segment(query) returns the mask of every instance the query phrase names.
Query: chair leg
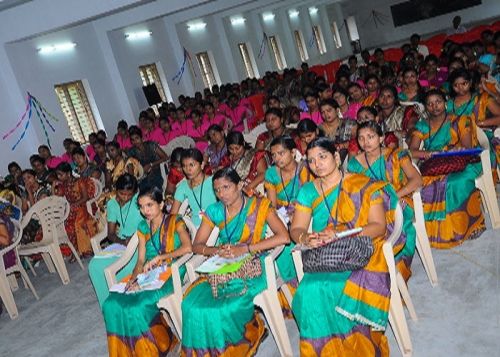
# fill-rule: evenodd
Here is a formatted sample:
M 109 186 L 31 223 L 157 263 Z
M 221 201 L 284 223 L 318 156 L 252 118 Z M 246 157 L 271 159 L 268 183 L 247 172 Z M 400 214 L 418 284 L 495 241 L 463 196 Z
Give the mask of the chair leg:
M 417 239 L 416 244 L 416 248 L 428 277 L 432 287 L 438 286 L 438 281 L 437 274 L 430 245 L 428 237 L 425 228 L 425 222 L 423 225 L 418 222 L 414 224 L 416 231 Z
M 409 357 L 412 355 L 413 349 L 408 327 L 405 316 L 400 295 L 396 293 L 391 295 L 390 307 L 389 314 L 389 322 L 401 352 L 404 357 Z
M 79 255 L 74 246 L 68 239 L 65 243 L 66 244 L 67 244 L 70 249 L 71 250 L 73 255 L 83 271 L 84 269 L 84 267 Z
M 413 321 L 417 321 L 418 319 L 409 291 L 405 281 L 404 280 L 402 276 L 398 271 L 397 273 L 397 278 L 396 276 L 397 281 L 398 289 L 404 301 L 409 312 L 410 317 Z
M 21 275 L 26 286 L 27 285 L 29 287 L 34 296 L 35 296 L 36 300 L 39 300 L 39 297 L 35 289 L 30 280 L 28 275 L 25 270 L 20 263 L 19 265 L 18 263 L 18 268 Z
M 282 284 L 280 288 L 288 303 L 290 307 L 292 306 L 292 302 L 293 298 L 292 294 L 287 284 L 285 283 L 283 284 Z
M 500 228 L 500 213 L 494 184 L 493 179 L 491 174 L 491 170 L 485 170 L 481 176 L 476 179 L 476 187 L 481 191 L 483 203 L 486 207 L 487 210 L 490 217 L 491 224 L 493 229 Z
M 69 283 L 70 281 L 68 272 L 61 252 L 59 247 L 60 246 L 55 244 L 50 246 L 50 256 L 54 262 L 55 266 L 63 284 L 65 285 Z
M 15 273 L 12 273 L 7 276 L 11 290 L 12 291 L 14 292 L 18 290 L 19 288 L 19 287 Z
M 29 258 L 25 256 L 24 259 L 24 260 L 28 266 L 29 269 L 33 275 L 34 276 L 35 276 L 36 278 L 37 274 Z
M 169 317 L 172 322 L 175 329 L 179 338 L 182 339 L 182 317 L 181 304 L 173 294 L 161 299 L 158 304 L 158 308 L 159 307 L 167 312 L 168 312 Z M 162 311 L 164 314 L 166 313 Z
M 47 253 L 42 253 L 42 257 L 50 273 L 55 273 L 56 270 L 54 264 L 53 260 L 51 258 L 51 254 Z
M 281 356 L 291 357 L 293 354 L 291 345 L 284 319 L 279 302 L 276 291 L 266 290 L 256 297 L 254 301 L 255 304 L 262 308 L 265 317 L 267 321 L 279 350 Z
M 7 278 L 2 272 L 2 276 L 0 276 L 0 296 L 4 304 L 11 319 L 16 319 L 18 316 L 18 312 L 12 292 Z

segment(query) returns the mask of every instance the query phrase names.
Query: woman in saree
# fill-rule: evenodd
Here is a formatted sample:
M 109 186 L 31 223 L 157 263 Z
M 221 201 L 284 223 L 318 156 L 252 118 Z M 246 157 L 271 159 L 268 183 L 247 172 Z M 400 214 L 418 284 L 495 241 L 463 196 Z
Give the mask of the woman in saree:
M 103 305 L 103 312 L 107 333 L 109 356 L 113 357 L 130 356 L 146 357 L 164 355 L 175 347 L 178 342 L 171 330 L 164 320 L 157 306 L 158 301 L 164 296 L 173 292 L 173 285 L 170 277 L 160 289 L 141 291 L 137 283 L 137 277 L 140 273 L 147 272 L 161 265 L 170 265 L 178 258 L 191 252 L 191 240 L 186 227 L 181 217 L 176 215 L 168 215 L 163 213 L 163 192 L 158 187 L 145 187 L 140 189 L 138 196 L 138 205 L 145 219 L 140 222 L 137 231 L 139 241 L 138 245 L 137 262 L 125 289 L 127 293 L 111 292 Z
M 304 155 L 308 144 L 321 135 L 321 133 L 317 125 L 310 119 L 303 119 L 298 123 L 296 131 L 299 139 L 297 148 L 302 155 Z
M 497 164 L 496 160 L 495 151 L 500 149 L 495 147 L 494 140 L 494 132 L 500 121 L 500 104 L 494 100 L 487 91 L 480 93 L 474 93 L 472 76 L 469 70 L 463 69 L 458 69 L 450 74 L 448 81 L 451 87 L 451 99 L 447 100 L 446 107 L 447 113 L 451 116 L 465 116 L 470 118 L 472 126 L 471 131 L 473 145 L 477 144 L 476 126 L 482 128 L 489 140 L 490 144 L 490 160 L 493 174 L 496 176 L 496 168 Z
M 254 297 L 266 288 L 266 279 L 264 271 L 260 276 L 250 279 L 233 279 L 221 292 L 218 298 L 213 297 L 210 285 L 205 277 L 197 279 L 187 291 L 182 303 L 182 319 L 183 323 L 182 344 L 182 355 L 187 356 L 253 356 L 266 333 L 263 321 L 255 311 L 253 301 Z M 208 207 L 203 217 L 202 223 L 197 233 L 193 247 L 195 253 L 207 256 L 218 255 L 227 258 L 263 252 L 289 242 L 288 232 L 267 198 L 245 197 L 242 192 L 243 182 L 235 170 L 229 167 L 215 172 L 213 179 L 214 190 L 220 201 Z M 205 245 L 215 226 L 219 228 L 219 237 L 214 247 Z M 265 239 L 268 225 L 275 236 Z M 265 256 L 260 256 L 261 266 Z
M 138 183 L 134 176 L 126 173 L 117 179 L 115 188 L 116 190 L 116 195 L 106 203 L 107 235 L 107 240 L 111 243 L 117 243 L 126 246 L 133 235 L 137 230 L 138 225 L 143 219 L 139 210 L 137 201 L 138 193 Z M 119 254 L 115 255 L 93 257 L 89 263 L 89 276 L 94 288 L 100 306 L 102 306 L 109 294 L 109 290 L 104 275 L 104 270 L 119 258 Z M 137 260 L 137 254 L 128 263 L 118 274 L 116 278 L 121 279 L 132 272 Z
M 268 152 L 270 151 L 270 145 L 273 140 L 278 137 L 286 135 L 291 136 L 292 130 L 288 129 L 285 125 L 285 121 L 283 115 L 282 110 L 278 108 L 271 108 L 266 111 L 265 116 L 265 123 L 267 131 L 259 135 L 255 147 L 258 150 L 264 150 Z
M 379 91 L 381 84 L 379 77 L 375 74 L 369 74 L 365 79 L 366 87 L 367 91 L 367 95 L 363 101 L 362 104 L 364 106 L 372 106 L 376 104 L 378 99 Z
M 303 184 L 309 181 L 312 177 L 304 160 L 297 163 L 295 156 L 297 150 L 294 140 L 289 136 L 276 137 L 271 143 L 270 148 L 274 165 L 269 167 L 266 171 L 264 184 L 268 198 L 276 209 L 278 214 L 286 223 L 290 224 L 293 218 L 294 204 L 298 193 Z M 298 283 L 296 273 L 291 254 L 294 244 L 292 243 L 284 247 L 284 250 L 277 259 L 277 263 L 280 275 L 283 280 L 287 285 L 292 294 L 295 292 Z M 290 307 L 280 292 L 280 302 L 287 317 L 292 317 Z
M 423 102 L 424 91 L 420 84 L 418 80 L 418 73 L 415 67 L 408 66 L 402 70 L 402 86 L 401 91 L 398 96 L 400 101 L 419 102 Z
M 245 141 L 242 132 L 234 131 L 228 134 L 226 140 L 228 151 L 228 155 L 222 160 L 221 165 L 223 167 L 230 167 L 234 169 L 242 179 L 245 186 L 244 189 L 248 195 L 252 195 L 254 191 L 264 180 L 264 175 L 267 168 L 266 156 L 266 152 L 251 148 Z
M 480 236 L 485 229 L 484 219 L 481 209 L 481 199 L 480 194 L 475 187 L 475 180 L 482 172 L 481 162 L 468 164 L 464 170 L 446 175 L 423 177 L 423 187 L 421 192 L 427 233 L 432 247 L 443 249 L 454 247 L 469 239 L 474 239 Z M 429 120 L 422 119 L 417 123 L 409 147 L 413 157 L 424 160 L 432 157 L 435 152 L 451 151 L 472 148 L 472 137 L 471 130 L 473 126 L 468 116 L 455 116 L 446 114 L 444 94 L 438 90 L 431 90 L 426 94 L 425 105 L 429 115 Z M 423 141 L 423 149 L 419 148 Z
M 203 214 L 210 205 L 216 202 L 216 197 L 213 190 L 212 177 L 204 172 L 204 165 L 203 156 L 198 149 L 193 148 L 183 150 L 180 161 L 185 178 L 179 182 L 175 190 L 174 199 L 171 210 L 171 214 L 177 214 L 183 201 L 187 199 L 191 212 L 191 219 L 195 227 L 199 227 L 201 223 Z
M 390 294 L 389 275 L 381 247 L 392 231 L 395 216 L 391 206 L 391 198 L 385 193 L 384 188 L 387 184 L 379 181 L 373 181 L 363 175 L 349 173 L 344 175 L 339 169 L 340 159 L 331 140 L 324 138 L 318 138 L 309 144 L 307 151 L 307 160 L 312 173 L 317 177 L 314 181 L 306 183 L 299 192 L 291 228 L 291 238 L 297 243 L 310 248 L 318 247 L 334 239 L 336 232 L 354 228 L 362 228 L 360 235 L 370 237 L 374 250 L 370 260 L 364 268 L 352 271 L 328 272 L 305 272 L 293 299 L 292 309 L 299 328 L 301 356 L 389 356 L 388 343 L 383 331 L 387 325 Z M 394 247 L 394 254 L 398 253 L 404 245 L 404 236 L 400 236 Z M 307 232 L 312 220 L 312 233 Z
M 387 193 L 390 195 L 396 195 L 397 199 L 392 200 L 395 204 L 399 199 L 403 210 L 403 231 L 406 236 L 406 243 L 403 249 L 395 258 L 396 264 L 406 282 L 411 275 L 411 263 L 415 252 L 416 242 L 416 232 L 413 224 L 414 216 L 413 205 L 411 194 L 422 185 L 422 179 L 419 173 L 414 167 L 412 163 L 410 153 L 406 150 L 396 148 L 394 149 L 383 147 L 384 136 L 380 126 L 374 121 L 367 121 L 358 125 L 357 134 L 357 139 L 361 148 L 362 152 L 348 162 L 347 171 L 349 172 L 363 174 L 375 180 L 389 182 L 392 186 L 387 186 Z
M 214 124 L 209 127 L 207 132 L 209 140 L 209 144 L 204 154 L 204 160 L 207 165 L 214 171 L 220 168 L 222 160 L 227 154 L 227 147 L 226 142 L 225 133 L 223 128 L 217 124 Z
M 118 178 L 127 173 L 133 176 L 138 180 L 140 180 L 144 174 L 142 166 L 138 160 L 132 157 L 125 158 L 118 142 L 113 141 L 106 144 L 106 147 L 109 158 L 106 164 L 105 180 L 106 184 L 106 188 L 112 190 L 115 185 Z
M 65 222 L 65 227 L 69 240 L 75 247 L 81 256 L 87 257 L 92 255 L 90 240 L 97 232 L 97 223 L 88 212 L 86 204 L 90 196 L 88 189 L 90 178 L 78 178 L 73 177 L 72 172 L 71 165 L 67 163 L 62 163 L 57 166 L 56 171 L 58 181 L 54 182 L 53 187 L 53 193 L 59 196 L 64 196 L 70 205 L 70 210 L 69 215 Z

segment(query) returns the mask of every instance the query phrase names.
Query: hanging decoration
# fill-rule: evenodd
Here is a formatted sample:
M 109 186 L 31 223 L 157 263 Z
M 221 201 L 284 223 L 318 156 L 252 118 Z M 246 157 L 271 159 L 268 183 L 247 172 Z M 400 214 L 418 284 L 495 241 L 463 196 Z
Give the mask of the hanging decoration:
M 263 34 L 263 38 L 260 45 L 259 52 L 257 57 L 260 59 L 262 59 L 265 53 L 266 48 L 268 45 L 268 37 L 266 33 L 264 31 Z
M 38 100 L 37 98 L 33 96 L 28 92 L 26 99 L 27 104 L 24 112 L 20 119 L 13 128 L 3 135 L 2 139 L 5 140 L 17 130 L 21 125 L 23 121 L 27 118 L 23 131 L 20 136 L 11 149 L 13 152 L 19 143 L 23 140 L 30 125 L 33 114 L 35 112 L 39 120 L 43 129 L 47 142 L 48 147 L 51 148 L 50 140 L 46 125 L 55 133 L 55 129 L 49 120 L 60 121 L 49 112 L 46 109 Z
M 374 10 L 372 10 L 368 16 L 362 23 L 360 27 L 364 27 L 369 21 L 373 19 L 374 24 L 377 29 L 380 24 L 380 26 L 384 26 L 387 24 L 390 17 L 378 11 Z
M 187 51 L 183 46 L 183 61 L 179 70 L 173 78 L 172 76 L 172 81 L 176 81 L 177 79 L 177 85 L 179 84 L 181 80 L 185 70 L 186 63 L 189 55 Z
M 308 42 L 308 48 L 312 48 L 314 46 L 315 42 L 315 35 L 313 27 L 312 29 L 311 27 L 312 31 L 311 36 Z

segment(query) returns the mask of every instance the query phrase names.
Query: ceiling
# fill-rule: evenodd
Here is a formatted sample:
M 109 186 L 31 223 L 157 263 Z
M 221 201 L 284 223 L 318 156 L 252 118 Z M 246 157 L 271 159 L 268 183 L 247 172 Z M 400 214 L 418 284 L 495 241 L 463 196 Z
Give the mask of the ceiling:
M 4 11 L 10 8 L 32 1 L 33 0 L 0 0 L 0 11 Z

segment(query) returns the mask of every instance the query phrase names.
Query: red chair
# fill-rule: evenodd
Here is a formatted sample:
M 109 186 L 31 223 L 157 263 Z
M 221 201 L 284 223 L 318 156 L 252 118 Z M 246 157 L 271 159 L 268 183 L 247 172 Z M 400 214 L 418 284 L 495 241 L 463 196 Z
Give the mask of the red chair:
M 337 60 L 329 63 L 325 65 L 324 66 L 326 77 L 328 83 L 331 84 L 335 82 L 335 75 L 339 68 L 341 64 L 341 60 Z
M 426 40 L 422 41 L 423 44 L 427 45 L 427 46 L 436 44 L 438 45 L 442 45 L 442 43 L 446 40 L 447 36 L 446 34 L 439 34 L 435 35 Z
M 264 119 L 265 112 L 264 111 L 264 107 L 265 95 L 261 93 L 247 97 L 248 101 L 249 100 L 252 105 L 253 109 L 254 109 L 256 122 L 259 123 Z
M 325 70 L 324 65 L 316 65 L 309 68 L 310 73 L 311 72 L 313 72 L 317 75 L 323 77 L 325 77 Z
M 399 62 L 401 59 L 403 55 L 403 53 L 401 49 L 397 48 L 390 48 L 384 50 L 384 57 L 386 61 L 397 62 Z

